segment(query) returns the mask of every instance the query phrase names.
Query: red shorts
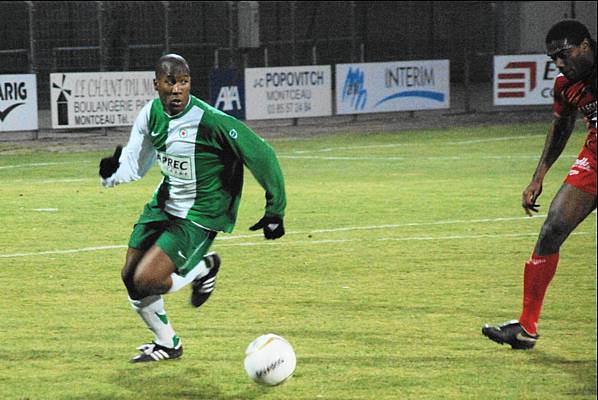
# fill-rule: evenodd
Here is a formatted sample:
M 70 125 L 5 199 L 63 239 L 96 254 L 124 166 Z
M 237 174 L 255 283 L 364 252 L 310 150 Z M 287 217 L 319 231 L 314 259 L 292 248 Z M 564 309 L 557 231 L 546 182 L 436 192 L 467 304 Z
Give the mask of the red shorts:
M 596 160 L 596 153 L 591 151 L 585 146 L 584 146 L 579 154 L 577 159 L 571 168 L 565 180 L 565 182 L 581 190 L 593 194 L 595 197 L 597 194 L 597 183 Z

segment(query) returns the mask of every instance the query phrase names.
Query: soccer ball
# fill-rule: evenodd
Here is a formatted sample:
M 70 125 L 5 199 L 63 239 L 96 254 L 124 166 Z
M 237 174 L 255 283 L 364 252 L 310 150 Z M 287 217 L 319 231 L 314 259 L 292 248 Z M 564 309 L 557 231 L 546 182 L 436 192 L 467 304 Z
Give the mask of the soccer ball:
M 268 333 L 257 338 L 250 343 L 245 352 L 246 356 L 244 362 L 244 366 L 247 373 L 252 380 L 259 384 L 270 386 L 274 386 L 280 384 L 290 377 L 295 370 L 296 364 L 296 356 L 291 344 L 282 337 L 272 333 Z

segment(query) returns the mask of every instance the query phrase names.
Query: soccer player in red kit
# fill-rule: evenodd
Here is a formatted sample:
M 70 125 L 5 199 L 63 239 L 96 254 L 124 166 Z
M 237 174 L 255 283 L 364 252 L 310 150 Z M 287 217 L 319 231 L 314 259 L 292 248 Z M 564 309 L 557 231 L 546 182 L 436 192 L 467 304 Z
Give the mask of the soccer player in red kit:
M 578 157 L 553 200 L 530 259 L 525 263 L 524 274 L 523 307 L 519 320 L 511 320 L 497 326 L 484 325 L 481 332 L 490 339 L 500 344 L 507 343 L 514 349 L 532 349 L 538 339 L 537 326 L 545 293 L 558 265 L 560 247 L 571 233 L 597 206 L 596 143 L 597 138 L 596 61 L 596 42 L 591 37 L 587 28 L 576 20 L 564 20 L 554 25 L 549 31 L 546 38 L 547 53 L 554 61 L 560 73 L 555 79 L 553 108 L 554 118 L 546 138 L 544 149 L 531 182 L 522 193 L 522 206 L 528 215 L 538 211 L 537 198 L 541 195 L 543 179 L 548 171 L 561 154 L 573 130 L 577 112 L 581 112 L 588 129 L 587 138 Z

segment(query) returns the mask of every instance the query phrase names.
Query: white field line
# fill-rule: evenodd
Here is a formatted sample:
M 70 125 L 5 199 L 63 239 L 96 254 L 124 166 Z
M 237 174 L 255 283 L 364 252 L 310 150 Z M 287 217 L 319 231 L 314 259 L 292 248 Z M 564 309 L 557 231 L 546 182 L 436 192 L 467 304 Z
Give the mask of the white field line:
M 42 184 L 65 183 L 72 183 L 96 180 L 89 178 L 59 178 L 55 179 L 39 179 L 35 180 L 25 179 L 3 179 L 1 183 L 20 183 L 25 182 L 28 184 Z M 66 165 L 75 164 L 90 163 L 90 160 L 83 160 L 79 161 L 50 162 L 38 163 L 16 164 L 0 166 L 0 170 L 7 169 L 38 167 L 52 166 L 57 165 Z
M 510 217 L 492 218 L 468 220 L 449 220 L 429 222 L 417 223 L 391 224 L 364 226 L 341 227 L 337 228 L 318 229 L 309 231 L 297 231 L 287 232 L 287 235 L 299 234 L 330 233 L 348 231 L 368 230 L 389 229 L 409 227 L 441 225 L 462 224 L 487 223 L 522 220 L 529 220 L 541 218 L 545 218 L 547 214 L 539 214 L 531 217 L 526 216 L 518 217 Z M 245 238 L 263 237 L 261 233 L 256 234 L 237 235 L 217 237 L 217 240 L 231 240 Z
M 495 156 L 491 155 L 475 156 L 429 156 L 425 157 L 419 156 L 331 156 L 309 155 L 290 155 L 285 153 L 276 155 L 280 159 L 296 159 L 300 160 L 305 159 L 313 159 L 337 161 L 388 161 L 423 160 L 455 161 L 464 160 L 506 160 L 529 159 L 538 159 L 540 155 L 519 155 L 515 156 L 503 155 Z M 25 182 L 35 184 L 62 183 L 68 183 L 86 181 L 91 181 L 91 178 L 76 178 L 68 179 L 63 179 L 30 180 L 26 179 L 13 179 L 3 181 L 12 183 Z M 66 162 L 61 163 L 48 163 L 28 164 L 0 166 L 0 169 L 16 168 L 26 166 L 44 166 L 62 164 L 69 164 Z M 576 157 L 576 154 L 564 154 L 561 156 L 571 158 Z M 297 153 L 307 153 L 307 151 L 298 151 Z M 368 148 L 373 146 L 364 146 Z
M 33 180 L 23 179 L 7 180 L 3 180 L 2 183 L 12 183 L 10 184 L 16 183 L 39 184 L 65 183 L 75 183 L 79 182 L 90 181 L 99 182 L 100 178 L 98 177 L 97 179 L 93 178 L 74 178 L 52 179 L 45 179 Z
M 294 154 L 298 154 L 324 152 L 329 152 L 337 150 L 359 150 L 377 148 L 391 148 L 409 146 L 421 146 L 421 143 L 391 143 L 389 144 L 369 145 L 357 146 L 347 146 L 331 147 L 314 150 L 299 150 L 293 151 Z M 438 142 L 434 145 L 462 145 L 483 143 L 490 142 L 504 141 L 536 138 L 542 135 L 526 135 L 522 136 L 516 136 L 493 138 L 455 141 Z M 10 169 L 24 167 L 41 167 L 57 165 L 62 165 L 86 163 L 90 163 L 90 160 L 81 160 L 79 161 L 47 162 L 39 163 L 13 164 L 0 166 L 0 170 L 5 169 Z
M 347 239 L 306 240 L 292 241 L 269 241 L 263 240 L 259 242 L 249 242 L 224 244 L 220 244 L 219 247 L 251 247 L 267 245 L 307 245 L 330 244 L 335 244 L 351 242 L 360 242 L 369 241 L 373 242 L 386 241 L 429 241 L 452 240 L 468 240 L 485 239 L 506 238 L 533 237 L 537 236 L 539 232 L 531 232 L 527 233 L 488 234 L 472 235 L 455 235 L 434 237 L 430 236 L 398 237 L 388 237 L 368 239 L 361 238 Z M 127 247 L 126 245 L 113 245 L 111 246 L 104 246 L 90 247 L 78 249 L 43 251 L 39 252 L 26 253 L 0 254 L 0 258 L 12 258 L 44 255 L 63 254 L 97 251 L 119 249 L 123 249 Z M 590 232 L 573 232 L 570 236 L 587 235 L 593 234 Z
M 301 231 L 287 232 L 287 235 L 326 233 L 400 228 L 405 227 L 460 224 L 489 223 L 520 220 L 531 220 L 545 217 L 547 215 L 537 215 L 533 217 L 511 217 L 484 219 L 466 220 L 449 220 L 432 222 L 362 226 L 332 228 L 307 231 Z M 98 246 L 75 249 L 55 250 L 43 251 L 24 253 L 0 254 L 0 258 L 12 258 L 44 255 L 63 254 L 109 250 L 126 248 L 126 245 L 108 245 L 104 246 Z M 371 239 L 374 241 L 388 241 L 392 240 L 399 241 L 430 240 L 447 240 L 504 237 L 538 235 L 537 233 L 515 234 L 489 235 L 477 235 L 465 236 L 459 235 L 435 237 L 428 236 L 424 237 L 384 238 Z M 351 241 L 361 241 L 365 239 L 342 239 L 334 240 L 285 241 L 264 241 L 248 243 L 220 244 L 218 246 L 252 246 L 272 244 L 312 244 L 341 243 Z M 226 236 L 222 237 L 217 237 L 217 241 L 224 241 L 249 238 L 258 238 L 263 236 L 259 234 Z M 588 234 L 588 232 L 576 233 L 579 234 Z
M 541 218 L 545 218 L 547 214 L 541 214 L 530 217 L 526 216 L 518 217 L 510 217 L 492 218 L 468 220 L 450 220 L 430 222 L 420 223 L 391 224 L 365 227 L 350 227 L 344 228 L 322 229 L 312 231 L 312 233 L 324 233 L 354 230 L 361 230 L 388 229 L 405 227 L 422 226 L 440 225 L 463 224 L 486 223 L 502 222 L 506 221 L 527 220 Z
M 251 246 L 272 245 L 280 244 L 293 245 L 324 244 L 332 244 L 352 242 L 358 242 L 369 241 L 373 242 L 380 241 L 426 241 L 449 240 L 469 240 L 482 239 L 505 238 L 511 238 L 532 236 L 537 236 L 539 232 L 531 232 L 529 233 L 507 234 L 492 234 L 470 235 L 458 235 L 434 237 L 430 236 L 412 237 L 383 238 L 367 239 L 360 238 L 350 239 L 339 239 L 317 240 L 314 241 L 304 240 L 288 242 L 273 242 L 269 241 L 257 242 L 249 242 L 233 244 L 227 244 L 219 245 L 219 247 L 244 246 L 253 247 Z M 592 232 L 575 232 L 570 235 L 588 235 Z
M 378 156 L 340 156 L 294 155 L 285 155 L 284 154 L 276 156 L 280 159 L 313 159 L 339 161 L 394 161 L 417 160 L 445 160 L 449 161 L 470 160 L 486 160 L 490 159 L 495 160 L 535 159 L 539 159 L 539 155 L 502 156 L 457 156 L 430 156 L 426 157 L 418 156 Z M 562 157 L 571 158 L 576 157 L 576 154 L 563 154 Z
M 56 162 L 34 163 L 20 164 L 6 165 L 0 166 L 0 170 L 5 169 L 10 169 L 24 167 L 38 167 L 58 165 L 79 164 L 83 163 L 87 163 L 92 162 L 89 160 L 83 160 L 79 161 L 72 161 Z
M 18 257 L 37 256 L 42 255 L 65 254 L 76 253 L 96 251 L 106 250 L 119 249 L 126 248 L 126 245 L 106 245 L 108 246 L 103 246 L 89 247 L 76 249 L 54 250 L 36 252 L 26 253 L 0 254 L 0 258 L 13 258 Z
M 294 151 L 295 154 L 299 154 L 321 152 L 329 152 L 339 150 L 352 150 L 356 149 L 359 150 L 377 148 L 391 148 L 409 146 L 422 146 L 422 143 L 392 143 L 388 144 L 370 145 L 365 145 L 330 147 L 313 150 L 300 150 Z M 545 136 L 543 135 L 527 135 L 523 136 L 515 136 L 495 138 L 477 139 L 473 140 L 451 141 L 437 143 L 434 145 L 459 145 L 476 144 L 490 142 L 505 141 L 525 139 L 533 138 L 535 139 L 540 136 Z
M 330 156 L 308 155 L 286 155 L 282 154 L 276 156 L 280 159 L 299 160 L 311 160 L 342 161 L 402 161 L 415 160 L 422 161 L 426 160 L 431 161 L 450 161 L 493 160 L 537 160 L 540 155 L 523 155 L 511 156 L 507 155 L 501 156 L 486 155 L 482 156 L 430 156 L 426 157 L 418 156 Z M 58 178 L 56 179 L 40 179 L 36 180 L 22 179 L 4 179 L 1 184 L 11 184 L 18 183 L 37 184 L 72 183 L 99 181 L 99 179 L 91 178 Z M 562 154 L 561 157 L 574 159 L 578 154 Z M 52 163 L 46 163 L 43 165 L 49 165 Z M 55 163 L 59 165 L 65 163 Z M 3 166 L 7 168 L 12 166 Z

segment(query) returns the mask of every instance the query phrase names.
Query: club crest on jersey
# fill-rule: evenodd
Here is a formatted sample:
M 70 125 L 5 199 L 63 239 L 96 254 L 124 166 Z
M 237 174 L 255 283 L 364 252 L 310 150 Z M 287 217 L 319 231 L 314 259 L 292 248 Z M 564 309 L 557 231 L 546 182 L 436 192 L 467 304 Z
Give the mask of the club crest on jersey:
M 184 129 L 179 132 L 179 136 L 182 138 L 186 138 L 188 135 L 188 134 L 187 130 Z

